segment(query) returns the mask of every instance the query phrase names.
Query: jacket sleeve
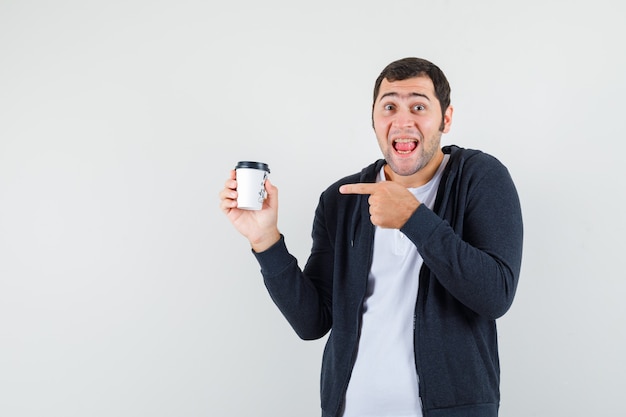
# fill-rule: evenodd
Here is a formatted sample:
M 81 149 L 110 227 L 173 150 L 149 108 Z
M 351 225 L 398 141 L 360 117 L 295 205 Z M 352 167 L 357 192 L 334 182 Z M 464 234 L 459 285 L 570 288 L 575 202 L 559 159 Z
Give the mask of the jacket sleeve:
M 267 250 L 259 253 L 253 252 L 260 265 L 265 285 L 272 299 L 299 337 L 306 340 L 311 340 L 323 337 L 330 329 L 332 324 L 331 303 L 333 259 L 333 251 L 328 239 L 328 235 L 323 218 L 322 200 L 316 211 L 313 229 L 313 246 L 311 254 L 303 271 L 299 266 L 296 258 L 288 252 L 284 236 L 273 246 Z
M 454 223 L 444 220 L 424 205 L 420 205 L 401 230 L 413 241 L 431 273 L 448 292 L 460 302 L 478 314 L 489 319 L 495 319 L 503 315 L 510 307 L 516 291 L 521 265 L 523 233 L 521 210 L 517 192 L 507 169 L 494 159 L 470 174 L 466 172 L 453 191 L 455 195 L 450 198 L 452 202 L 442 216 Z

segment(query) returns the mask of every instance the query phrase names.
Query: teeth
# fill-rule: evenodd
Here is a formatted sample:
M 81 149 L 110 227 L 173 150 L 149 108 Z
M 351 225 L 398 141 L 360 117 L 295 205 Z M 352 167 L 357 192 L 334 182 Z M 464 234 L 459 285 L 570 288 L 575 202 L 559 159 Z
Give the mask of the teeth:
M 413 152 L 418 145 L 419 141 L 413 138 L 398 138 L 393 141 L 393 147 L 397 153 L 403 155 L 407 155 Z

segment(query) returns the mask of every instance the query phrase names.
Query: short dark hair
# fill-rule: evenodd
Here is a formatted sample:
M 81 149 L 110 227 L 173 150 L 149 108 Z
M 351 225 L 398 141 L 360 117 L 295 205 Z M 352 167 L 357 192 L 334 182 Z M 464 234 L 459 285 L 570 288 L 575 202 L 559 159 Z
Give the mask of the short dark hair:
M 393 62 L 387 65 L 380 74 L 377 79 L 374 86 L 372 110 L 374 109 L 375 103 L 379 93 L 381 83 L 385 79 L 391 82 L 398 81 L 420 76 L 427 76 L 433 83 L 436 96 L 440 103 L 442 115 L 443 118 L 445 113 L 450 104 L 450 94 L 451 90 L 447 79 L 444 73 L 434 64 L 424 59 L 412 57 L 407 57 Z

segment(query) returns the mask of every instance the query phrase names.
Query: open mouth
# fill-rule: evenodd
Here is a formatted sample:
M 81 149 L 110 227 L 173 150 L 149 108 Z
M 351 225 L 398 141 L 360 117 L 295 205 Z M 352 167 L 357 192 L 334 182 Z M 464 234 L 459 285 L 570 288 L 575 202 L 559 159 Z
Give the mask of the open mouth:
M 393 147 L 398 154 L 405 155 L 409 154 L 414 151 L 418 147 L 418 143 L 417 139 L 407 138 L 398 138 L 393 141 Z

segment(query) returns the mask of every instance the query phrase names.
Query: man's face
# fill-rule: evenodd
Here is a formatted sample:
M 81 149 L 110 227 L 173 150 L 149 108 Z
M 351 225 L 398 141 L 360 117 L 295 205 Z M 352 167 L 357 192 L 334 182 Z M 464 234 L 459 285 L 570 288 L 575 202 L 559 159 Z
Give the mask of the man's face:
M 443 129 L 440 103 L 436 97 L 431 79 L 425 75 L 404 80 L 391 82 L 386 79 L 382 81 L 373 109 L 373 119 L 374 129 L 382 152 L 390 170 L 386 168 L 386 173 L 393 180 L 399 180 L 411 186 L 418 186 L 430 180 L 440 163 L 443 155 L 440 148 L 441 134 L 449 132 L 452 116 L 452 106 L 448 107 L 443 116 Z

